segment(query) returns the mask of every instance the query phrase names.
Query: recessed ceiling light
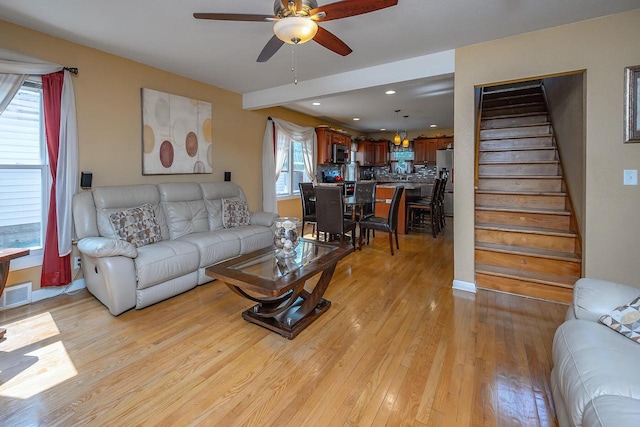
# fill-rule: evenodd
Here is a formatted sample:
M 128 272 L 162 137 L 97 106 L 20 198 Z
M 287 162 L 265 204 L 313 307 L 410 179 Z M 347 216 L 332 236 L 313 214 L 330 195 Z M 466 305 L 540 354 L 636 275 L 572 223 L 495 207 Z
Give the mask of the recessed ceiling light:
M 381 128 L 380 131 L 385 131 L 388 129 L 384 128 Z
M 396 91 L 394 90 L 389 90 L 385 92 L 385 94 L 390 95 L 396 94 Z
M 354 120 L 352 121 L 358 121 L 361 119 L 357 117 L 356 117 L 352 119 Z
M 322 104 L 319 102 L 313 102 L 312 105 L 316 106 L 320 106 Z
M 437 128 L 437 125 L 436 124 L 432 124 L 431 123 L 430 128 Z

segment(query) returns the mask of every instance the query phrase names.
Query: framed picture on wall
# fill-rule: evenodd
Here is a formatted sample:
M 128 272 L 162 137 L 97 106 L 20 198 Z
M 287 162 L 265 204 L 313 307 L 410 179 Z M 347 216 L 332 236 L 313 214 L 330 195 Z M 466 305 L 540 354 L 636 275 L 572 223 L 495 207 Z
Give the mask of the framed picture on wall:
M 625 134 L 624 139 L 624 143 L 640 143 L 640 65 L 625 68 L 625 110 L 624 114 L 625 118 L 624 129 Z
M 141 88 L 143 136 L 142 171 L 144 175 L 173 174 L 203 174 L 212 173 L 212 108 L 211 103 L 149 89 Z

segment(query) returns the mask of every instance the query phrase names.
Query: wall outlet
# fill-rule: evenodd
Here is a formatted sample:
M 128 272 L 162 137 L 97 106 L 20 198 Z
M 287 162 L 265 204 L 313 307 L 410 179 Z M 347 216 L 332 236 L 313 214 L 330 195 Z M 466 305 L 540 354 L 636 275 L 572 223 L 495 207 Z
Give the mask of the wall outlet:
M 624 170 L 624 185 L 638 185 L 638 174 L 637 170 Z
M 74 257 L 74 269 L 77 270 L 81 268 L 81 258 L 79 256 L 75 256 L 77 257 Z

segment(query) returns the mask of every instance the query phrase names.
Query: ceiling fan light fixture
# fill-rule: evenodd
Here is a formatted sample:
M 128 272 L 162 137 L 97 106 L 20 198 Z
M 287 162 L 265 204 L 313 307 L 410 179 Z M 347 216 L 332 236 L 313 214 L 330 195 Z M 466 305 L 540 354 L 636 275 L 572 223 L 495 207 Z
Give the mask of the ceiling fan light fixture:
M 316 22 L 307 17 L 291 16 L 279 20 L 274 25 L 274 33 L 279 39 L 289 44 L 300 44 L 305 43 L 313 39 L 318 30 L 318 26 Z

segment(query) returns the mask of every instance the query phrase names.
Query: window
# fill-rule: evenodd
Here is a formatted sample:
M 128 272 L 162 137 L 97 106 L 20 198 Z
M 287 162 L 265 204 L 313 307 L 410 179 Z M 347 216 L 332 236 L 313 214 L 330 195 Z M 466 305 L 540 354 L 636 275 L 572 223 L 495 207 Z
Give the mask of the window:
M 276 193 L 277 197 L 282 197 L 299 195 L 299 182 L 310 182 L 311 180 L 305 171 L 303 155 L 302 143 L 292 141 L 289 148 L 289 151 L 285 158 L 284 164 L 276 184 Z
M 42 89 L 40 84 L 28 81 L 21 88 L 6 109 L 0 116 L 0 248 L 14 247 L 31 249 L 31 256 L 11 263 L 23 268 L 41 264 L 50 185 L 46 146 L 43 127 Z

